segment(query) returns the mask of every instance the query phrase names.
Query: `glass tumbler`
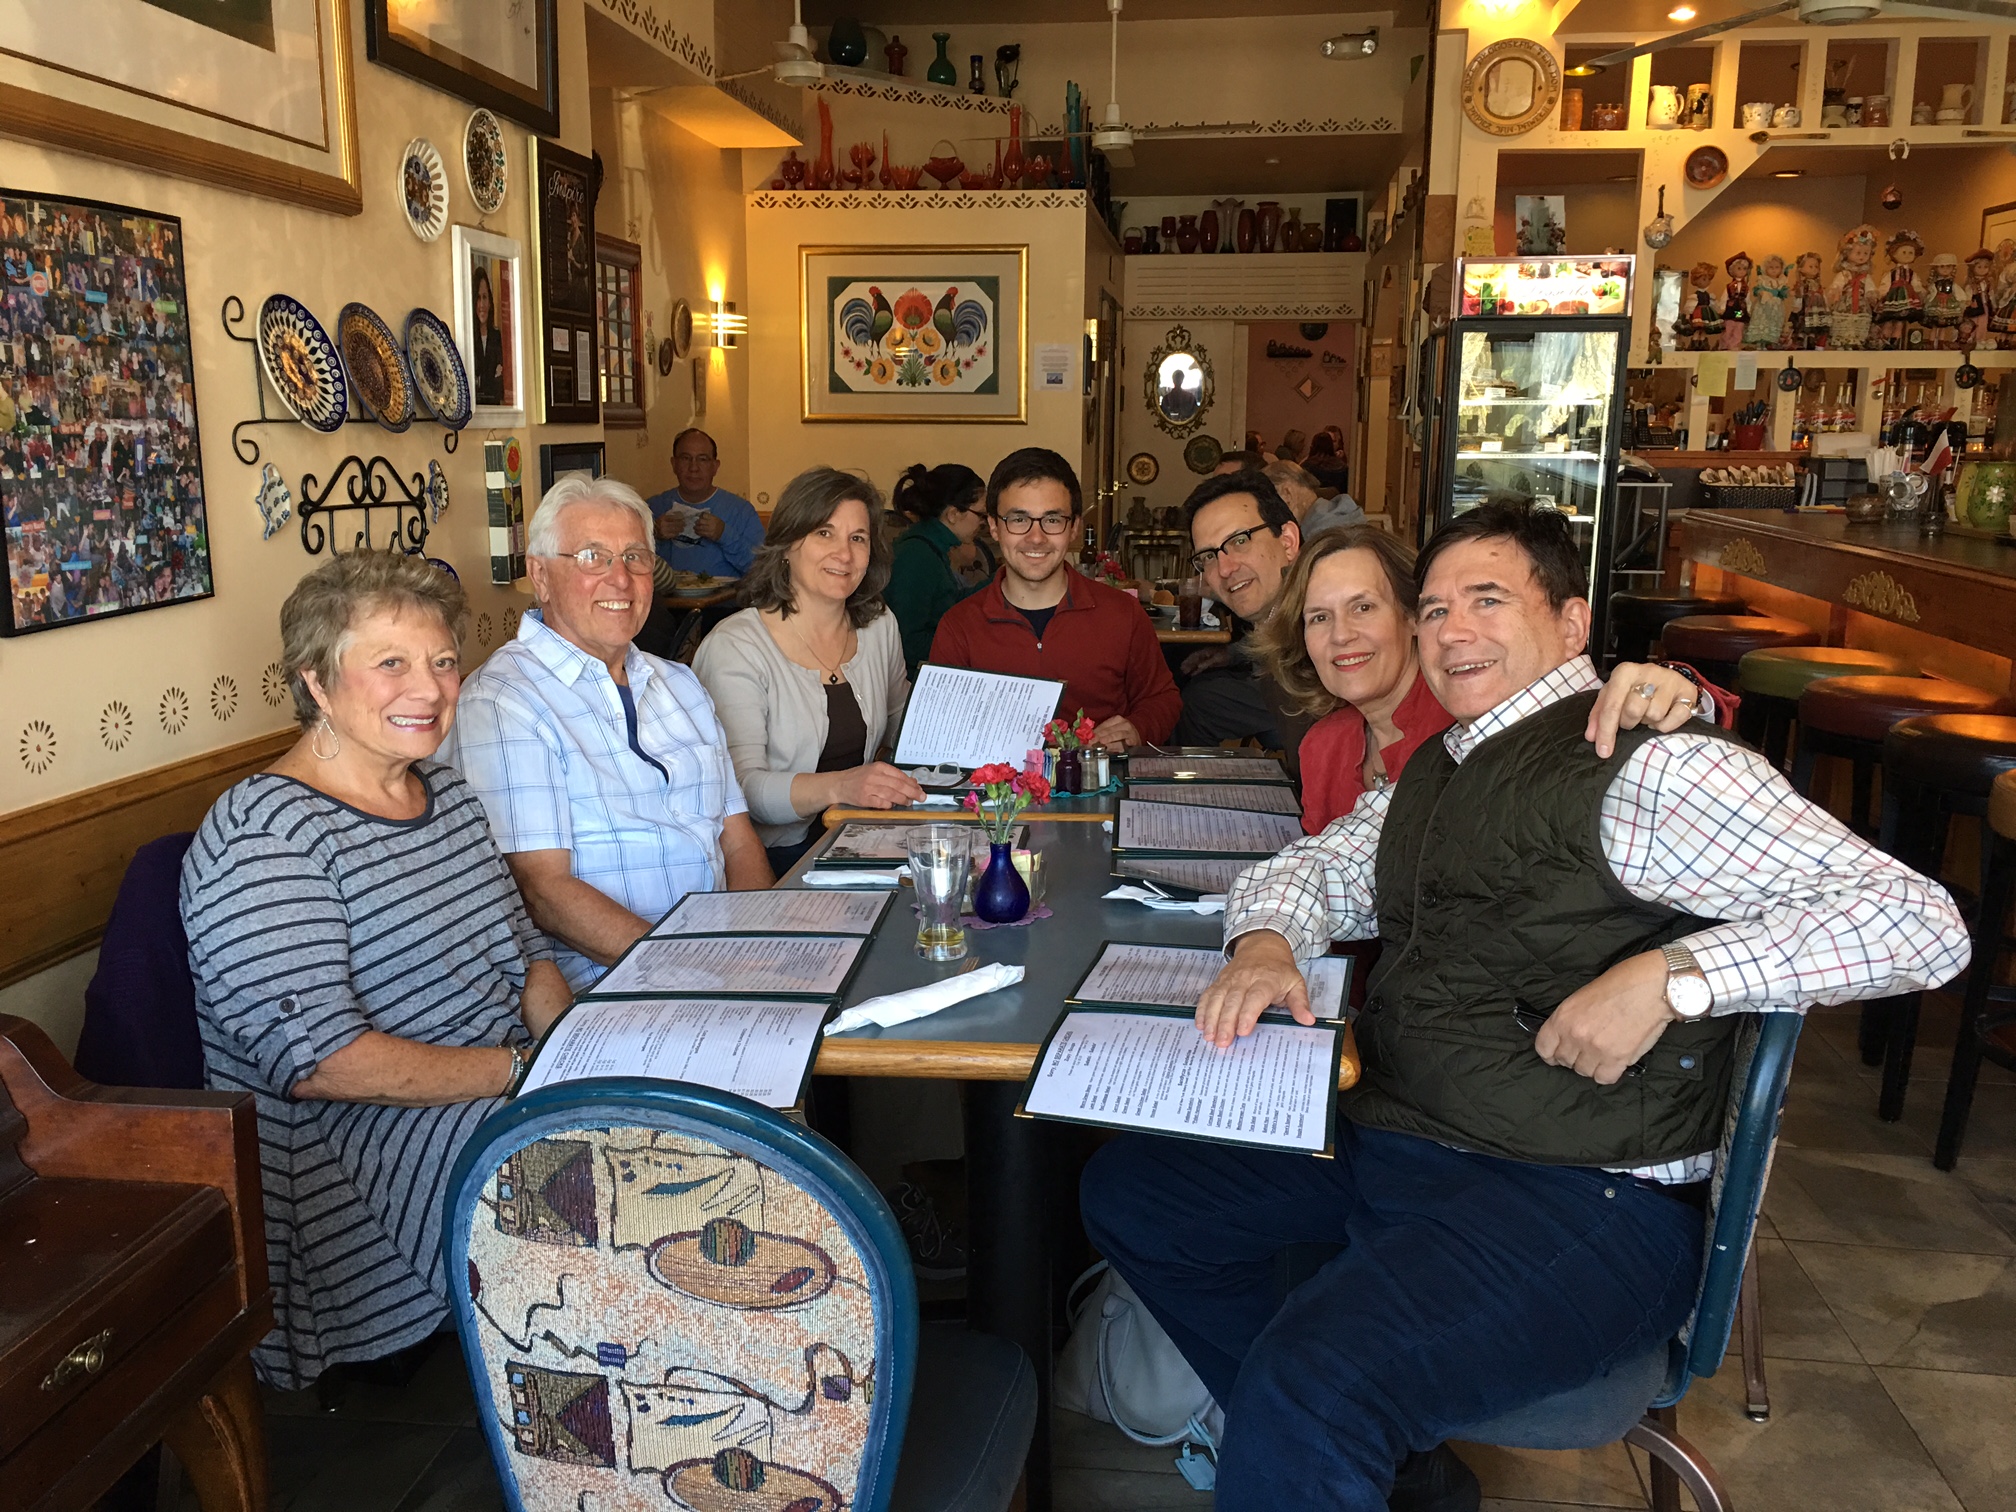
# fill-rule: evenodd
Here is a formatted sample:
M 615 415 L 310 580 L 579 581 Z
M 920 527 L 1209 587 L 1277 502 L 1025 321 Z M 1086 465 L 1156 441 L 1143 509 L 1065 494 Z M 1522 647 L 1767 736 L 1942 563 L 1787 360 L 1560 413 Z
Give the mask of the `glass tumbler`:
M 930 823 L 913 827 L 907 837 L 908 863 L 918 909 L 917 955 L 932 961 L 957 961 L 968 954 L 966 932 L 961 922 L 961 910 L 970 876 L 976 825 L 953 823 Z

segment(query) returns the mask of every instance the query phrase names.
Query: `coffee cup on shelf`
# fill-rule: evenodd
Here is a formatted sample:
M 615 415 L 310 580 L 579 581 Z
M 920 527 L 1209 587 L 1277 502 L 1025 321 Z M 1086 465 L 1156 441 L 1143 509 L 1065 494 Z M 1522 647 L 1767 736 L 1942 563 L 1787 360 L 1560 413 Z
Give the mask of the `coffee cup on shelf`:
M 1770 102 L 1747 102 L 1741 106 L 1742 125 L 1747 129 L 1755 130 L 1768 128 L 1772 124 L 1773 108 Z
M 1777 107 L 1773 114 L 1772 125 L 1781 130 L 1796 129 L 1802 124 L 1802 113 L 1797 105 L 1785 104 Z

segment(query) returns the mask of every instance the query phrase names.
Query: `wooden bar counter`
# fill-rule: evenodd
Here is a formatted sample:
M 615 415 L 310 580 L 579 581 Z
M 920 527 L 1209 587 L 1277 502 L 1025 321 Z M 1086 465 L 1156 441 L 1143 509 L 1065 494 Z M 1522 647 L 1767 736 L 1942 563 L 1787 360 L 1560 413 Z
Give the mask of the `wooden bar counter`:
M 1830 643 L 1903 653 L 1927 672 L 1999 690 L 2016 690 L 2016 543 L 1953 529 L 1926 538 L 1912 525 L 1851 524 L 1840 514 L 1793 514 L 1775 511 L 1692 510 L 1674 523 L 1683 585 L 1733 593 L 1761 612 L 1804 620 Z

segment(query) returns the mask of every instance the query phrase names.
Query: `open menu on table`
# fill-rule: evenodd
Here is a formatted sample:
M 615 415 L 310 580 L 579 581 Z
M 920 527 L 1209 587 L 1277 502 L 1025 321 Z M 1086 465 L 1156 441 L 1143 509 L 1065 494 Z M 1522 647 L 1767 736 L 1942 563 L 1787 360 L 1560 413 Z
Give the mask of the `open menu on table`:
M 866 952 L 868 936 L 742 935 L 688 935 L 670 938 L 647 936 L 636 942 L 582 997 L 587 998 L 687 997 L 802 998 L 834 999 L 843 994 Z
M 931 816 L 923 811 L 915 821 L 847 820 L 838 827 L 830 844 L 814 856 L 814 868 L 844 868 L 904 865 L 908 860 L 908 840 L 919 822 L 930 822 Z M 1015 826 L 1013 842 L 1017 848 L 1027 846 L 1028 824 Z M 981 845 L 983 857 L 985 848 L 976 832 L 975 843 Z
M 889 893 L 819 892 L 795 888 L 775 888 L 760 891 L 689 892 L 647 933 L 653 938 L 693 935 L 763 934 L 768 935 L 870 935 L 876 930 L 894 900 Z
M 1292 814 L 1264 813 L 1163 802 L 1144 802 L 1129 796 L 1119 801 L 1114 851 L 1118 854 L 1184 855 L 1265 857 L 1273 855 L 1303 835 L 1299 818 Z
M 1247 783 L 1169 782 L 1129 784 L 1126 796 L 1136 801 L 1157 802 L 1299 816 L 1301 805 L 1292 788 L 1270 784 Z
M 1128 759 L 1126 777 L 1128 784 L 1201 782 L 1210 783 L 1255 783 L 1292 786 L 1291 778 L 1279 761 L 1272 758 L 1245 756 L 1132 755 Z
M 546 1032 L 518 1095 L 561 1083 L 591 1078 L 634 1077 L 684 1082 L 727 1091 L 776 1109 L 801 1108 L 820 1041 L 820 1028 L 832 1009 L 831 1000 L 803 1001 L 690 997 L 686 998 L 582 999 L 569 1008 Z
M 901 767 L 953 765 L 969 769 L 1001 761 L 1020 768 L 1028 751 L 1041 748 L 1043 727 L 1056 715 L 1065 684 L 1061 681 L 985 672 L 925 662 L 919 667 L 906 707 L 892 760 Z
M 1242 857 L 1226 858 L 1170 856 L 1114 856 L 1111 875 L 1118 879 L 1152 882 L 1165 889 L 1172 889 L 1179 895 L 1203 896 L 1229 893 L 1238 876 L 1254 864 L 1252 859 Z
M 1227 963 L 1224 953 L 1216 948 L 1105 941 L 1091 968 L 1067 997 L 1066 1004 L 1180 1010 L 1187 1013 L 1194 1009 L 1203 993 Z M 1301 966 L 1313 1014 L 1320 1019 L 1341 1021 L 1345 1015 L 1355 962 L 1354 957 L 1325 955 Z M 1285 1018 L 1286 1008 L 1268 1011 Z

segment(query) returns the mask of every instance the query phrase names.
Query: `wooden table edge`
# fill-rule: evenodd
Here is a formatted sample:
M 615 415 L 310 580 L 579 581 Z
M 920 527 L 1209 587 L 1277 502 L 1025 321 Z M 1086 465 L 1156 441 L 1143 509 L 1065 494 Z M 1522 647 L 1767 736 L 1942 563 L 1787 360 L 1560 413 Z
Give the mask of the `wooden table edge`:
M 929 1079 L 1025 1081 L 1034 1067 L 1038 1046 L 1016 1042 L 998 1042 L 827 1037 L 822 1042 L 814 1068 L 816 1074 Z M 1355 1086 L 1361 1072 L 1353 1032 L 1347 1025 L 1339 1071 L 1339 1091 Z

